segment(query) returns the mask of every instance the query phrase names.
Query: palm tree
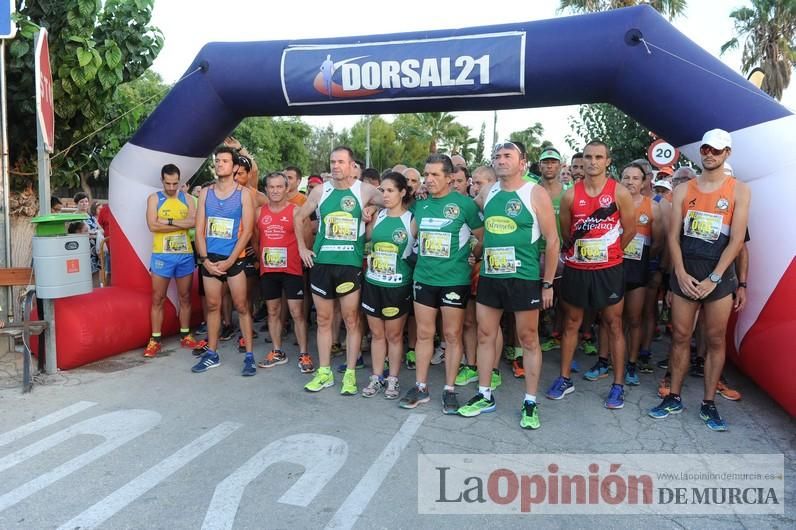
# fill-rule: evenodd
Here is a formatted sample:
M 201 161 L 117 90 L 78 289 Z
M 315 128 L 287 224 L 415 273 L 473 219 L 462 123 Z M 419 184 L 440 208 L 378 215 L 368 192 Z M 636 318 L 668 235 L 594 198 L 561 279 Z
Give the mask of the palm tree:
M 410 133 L 429 142 L 429 153 L 438 153 L 438 144 L 441 140 L 449 136 L 451 129 L 455 124 L 455 116 L 447 112 L 429 112 L 413 114 L 414 122 L 410 128 Z
M 559 11 L 568 11 L 576 13 L 607 11 L 607 10 L 633 6 L 643 4 L 647 4 L 665 15 L 671 20 L 684 13 L 687 5 L 687 0 L 560 0 L 560 4 Z
M 470 164 L 475 154 L 475 147 L 479 140 L 470 136 L 470 128 L 457 123 L 453 123 L 448 133 L 442 140 L 440 150 L 444 150 L 451 155 L 457 154 L 462 156 Z
M 737 48 L 740 44 L 739 38 L 744 38 L 741 69 L 745 75 L 759 65 L 765 75 L 761 89 L 779 101 L 784 91 L 789 85 L 793 68 L 796 63 L 796 0 L 751 0 L 752 7 L 745 7 L 734 10 L 729 16 L 734 19 L 737 36 L 721 46 L 721 54 L 728 50 Z

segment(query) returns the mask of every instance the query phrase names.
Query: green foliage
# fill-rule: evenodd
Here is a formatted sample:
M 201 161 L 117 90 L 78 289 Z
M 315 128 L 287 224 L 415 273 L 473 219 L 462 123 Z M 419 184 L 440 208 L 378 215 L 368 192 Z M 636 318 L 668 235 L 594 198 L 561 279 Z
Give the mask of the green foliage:
M 141 77 L 155 59 L 163 44 L 163 38 L 159 30 L 149 25 L 154 0 L 17 0 L 19 33 L 9 47 L 8 70 L 9 146 L 12 163 L 17 173 L 35 173 L 36 157 L 34 63 L 34 35 L 40 26 L 48 29 L 56 119 L 56 152 L 63 150 L 52 158 L 53 186 L 77 184 L 79 178 L 110 163 L 106 157 L 116 153 L 107 143 L 109 134 L 97 135 L 78 145 L 73 144 L 107 123 L 109 107 L 119 111 L 119 101 L 114 100 L 122 86 Z M 130 133 L 130 120 L 119 124 L 118 134 Z M 131 118 L 137 124 L 142 115 Z M 15 182 L 15 186 L 22 186 L 25 182 Z
M 537 162 L 542 150 L 542 146 L 552 144 L 548 141 L 542 142 L 542 136 L 544 132 L 544 128 L 540 122 L 535 122 L 533 125 L 521 131 L 512 132 L 508 139 L 513 142 L 522 142 L 526 148 L 527 160 L 532 163 Z
M 596 12 L 644 4 L 649 5 L 666 16 L 671 20 L 680 15 L 684 14 L 687 6 L 687 0 L 560 0 L 559 11 L 566 11 L 576 13 Z
M 647 149 L 651 141 L 649 130 L 610 104 L 593 104 L 591 105 L 580 105 L 578 113 L 579 117 L 569 116 L 569 123 L 574 135 L 568 135 L 566 141 L 570 148 L 576 151 L 581 151 L 586 143 L 595 139 L 601 140 L 611 148 L 613 153 L 613 167 L 620 167 L 637 158 L 646 158 Z
M 720 48 L 722 54 L 729 50 L 738 48 L 743 38 L 743 45 L 741 69 L 745 75 L 749 73 L 758 65 L 765 75 L 761 89 L 776 99 L 781 100 L 784 91 L 789 85 L 796 60 L 796 0 L 751 0 L 752 7 L 742 7 L 731 12 L 730 16 L 734 21 L 735 29 L 737 36 L 731 39 Z
M 402 158 L 403 146 L 398 142 L 394 128 L 380 116 L 362 117 L 350 130 L 351 139 L 349 145 L 354 151 L 357 157 L 364 161 L 366 153 L 367 123 L 370 119 L 371 155 L 370 166 L 380 171 L 393 167 Z
M 476 147 L 474 157 L 474 165 L 487 165 L 490 161 L 485 158 L 485 137 L 486 123 L 482 122 Z
M 278 119 L 267 117 L 250 117 L 243 120 L 232 134 L 252 155 L 257 163 L 261 176 L 269 172 L 282 169 L 288 165 L 294 165 L 306 172 L 310 163 L 309 151 L 305 141 L 312 136 L 312 128 L 298 118 Z

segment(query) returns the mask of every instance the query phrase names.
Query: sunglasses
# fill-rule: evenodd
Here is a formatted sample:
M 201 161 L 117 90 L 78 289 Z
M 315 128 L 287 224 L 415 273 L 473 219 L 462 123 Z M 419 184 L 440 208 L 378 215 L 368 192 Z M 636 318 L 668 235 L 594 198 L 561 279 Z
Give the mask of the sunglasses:
M 702 156 L 706 156 L 709 154 L 716 156 L 723 154 L 726 150 L 726 148 L 718 149 L 713 147 L 709 145 L 702 145 L 700 148 L 700 153 Z
M 524 156 L 522 151 L 518 145 L 512 142 L 508 141 L 507 142 L 497 143 L 493 148 L 493 156 L 498 151 L 502 149 L 512 149 L 517 150 L 521 157 Z

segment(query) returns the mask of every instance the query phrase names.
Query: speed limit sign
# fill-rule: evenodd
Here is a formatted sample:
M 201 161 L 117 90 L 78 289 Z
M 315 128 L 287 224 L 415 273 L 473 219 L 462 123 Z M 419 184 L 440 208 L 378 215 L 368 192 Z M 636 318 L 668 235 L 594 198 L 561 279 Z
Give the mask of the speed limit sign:
M 650 162 L 654 165 L 659 168 L 666 166 L 672 166 L 676 163 L 680 156 L 679 150 L 662 139 L 658 139 L 649 146 L 647 155 Z

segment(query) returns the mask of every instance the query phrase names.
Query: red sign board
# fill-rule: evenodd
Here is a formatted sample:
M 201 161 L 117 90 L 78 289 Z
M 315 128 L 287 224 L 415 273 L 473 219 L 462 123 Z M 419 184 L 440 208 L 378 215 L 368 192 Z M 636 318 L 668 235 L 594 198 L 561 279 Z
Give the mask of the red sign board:
M 75 273 L 79 273 L 80 271 L 80 266 L 79 259 L 70 259 L 66 261 L 67 274 L 68 273 L 69 274 Z
M 53 152 L 55 139 L 54 116 L 54 106 L 52 86 L 52 78 L 46 29 L 42 28 L 38 33 L 36 43 L 35 66 L 36 99 L 37 117 L 45 148 L 49 153 Z
M 667 166 L 672 166 L 676 163 L 680 156 L 680 151 L 664 140 L 659 138 L 650 145 L 648 149 L 648 160 L 654 165 L 659 168 Z

